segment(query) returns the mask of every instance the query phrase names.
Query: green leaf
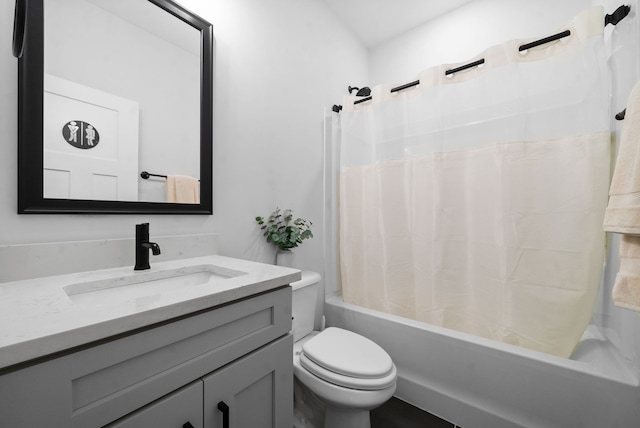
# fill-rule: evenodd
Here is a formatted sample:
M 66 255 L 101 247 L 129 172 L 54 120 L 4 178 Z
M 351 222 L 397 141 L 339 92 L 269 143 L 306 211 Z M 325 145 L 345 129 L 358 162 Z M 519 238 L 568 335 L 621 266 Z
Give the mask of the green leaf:
M 313 237 L 310 227 L 313 223 L 299 217 L 294 220 L 293 211 L 289 209 L 281 210 L 278 206 L 267 218 L 260 216 L 255 217 L 255 221 L 261 226 L 260 229 L 264 231 L 263 235 L 267 242 L 271 243 L 281 250 L 289 250 L 296 247 L 306 239 Z

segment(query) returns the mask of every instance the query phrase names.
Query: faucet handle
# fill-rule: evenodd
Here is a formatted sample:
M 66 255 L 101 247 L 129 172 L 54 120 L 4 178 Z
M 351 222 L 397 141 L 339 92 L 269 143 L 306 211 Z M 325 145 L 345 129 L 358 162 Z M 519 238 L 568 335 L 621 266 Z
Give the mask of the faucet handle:
M 142 223 L 140 224 L 136 224 L 136 241 L 140 242 L 144 242 L 149 240 L 149 223 Z

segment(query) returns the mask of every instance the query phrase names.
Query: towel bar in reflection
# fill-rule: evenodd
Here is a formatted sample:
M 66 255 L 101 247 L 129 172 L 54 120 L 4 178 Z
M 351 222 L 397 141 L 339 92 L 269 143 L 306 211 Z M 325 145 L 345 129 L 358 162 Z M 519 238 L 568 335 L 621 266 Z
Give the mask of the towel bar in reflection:
M 150 173 L 146 171 L 142 171 L 140 174 L 141 178 L 145 179 L 149 179 L 151 177 L 156 177 L 167 178 L 167 175 L 156 174 Z M 199 179 L 198 181 L 200 181 Z

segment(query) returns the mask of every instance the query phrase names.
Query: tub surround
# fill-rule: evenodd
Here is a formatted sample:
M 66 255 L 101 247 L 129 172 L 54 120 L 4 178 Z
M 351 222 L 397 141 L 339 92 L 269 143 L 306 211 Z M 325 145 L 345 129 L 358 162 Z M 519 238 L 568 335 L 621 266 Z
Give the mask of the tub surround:
M 293 269 L 213 255 L 187 259 L 153 263 L 150 270 L 134 272 L 131 266 L 88 272 L 54 276 L 10 282 L 0 284 L 0 325 L 6 326 L 0 331 L 0 369 L 70 349 L 117 335 L 272 290 L 300 279 L 300 271 Z M 148 275 L 162 275 L 163 271 L 181 269 L 182 274 L 200 270 L 202 265 L 212 265 L 227 278 L 213 277 L 208 282 L 125 298 L 120 294 L 126 287 L 114 287 L 115 282 L 128 278 L 134 282 L 146 275 L 145 280 L 154 279 Z M 74 294 L 63 287 L 89 282 L 97 284 L 101 284 L 99 291 Z

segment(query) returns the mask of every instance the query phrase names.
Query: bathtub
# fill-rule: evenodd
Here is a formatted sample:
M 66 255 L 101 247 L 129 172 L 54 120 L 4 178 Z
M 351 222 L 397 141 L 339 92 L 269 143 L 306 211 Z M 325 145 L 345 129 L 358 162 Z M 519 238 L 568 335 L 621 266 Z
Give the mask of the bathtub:
M 565 359 L 501 343 L 344 303 L 338 293 L 328 293 L 325 300 L 325 313 L 327 325 L 345 328 L 370 338 L 381 346 L 390 354 L 398 369 L 399 376 L 396 397 L 464 428 L 500 428 L 504 427 L 543 428 L 593 428 L 640 427 L 640 399 L 639 372 L 629 360 L 625 359 L 594 325 L 588 328 L 571 359 Z

